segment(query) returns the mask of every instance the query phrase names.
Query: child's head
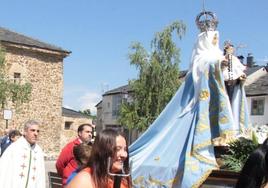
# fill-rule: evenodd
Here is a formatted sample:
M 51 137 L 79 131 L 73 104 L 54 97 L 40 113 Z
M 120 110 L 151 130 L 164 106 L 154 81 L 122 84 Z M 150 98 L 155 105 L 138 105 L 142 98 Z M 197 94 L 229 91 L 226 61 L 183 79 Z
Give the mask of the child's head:
M 76 161 L 79 166 L 84 165 L 86 165 L 88 162 L 89 158 L 91 154 L 91 148 L 93 147 L 85 143 L 82 143 L 76 146 L 74 146 L 73 151 L 74 156 Z

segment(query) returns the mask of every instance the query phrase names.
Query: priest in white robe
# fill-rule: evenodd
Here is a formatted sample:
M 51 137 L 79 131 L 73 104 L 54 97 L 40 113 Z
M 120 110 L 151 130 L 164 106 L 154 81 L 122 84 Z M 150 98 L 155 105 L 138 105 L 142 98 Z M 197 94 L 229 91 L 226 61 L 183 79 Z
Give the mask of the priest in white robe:
M 0 159 L 0 187 L 3 188 L 45 188 L 45 174 L 44 155 L 42 149 L 36 143 L 39 132 L 39 123 L 34 120 L 30 120 L 25 123 L 24 128 L 24 135 L 15 142 L 10 145 Z

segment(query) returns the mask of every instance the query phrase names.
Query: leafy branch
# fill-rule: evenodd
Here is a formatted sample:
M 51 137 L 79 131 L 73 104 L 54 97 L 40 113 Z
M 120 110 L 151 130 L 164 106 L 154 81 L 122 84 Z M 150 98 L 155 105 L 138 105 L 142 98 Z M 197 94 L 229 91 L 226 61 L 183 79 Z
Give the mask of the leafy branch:
M 17 108 L 23 104 L 29 102 L 32 90 L 32 86 L 30 83 L 26 83 L 22 84 L 19 82 L 14 82 L 14 80 L 9 79 L 6 73 L 5 53 L 4 49 L 0 47 L 0 100 L 1 108 L 5 108 L 10 101 L 12 102 L 15 108 Z
M 131 45 L 130 49 L 131 53 L 129 54 L 130 64 L 135 66 L 139 70 L 138 78 L 129 82 L 133 98 L 132 102 L 124 101 L 120 108 L 119 123 L 124 126 L 130 129 L 134 128 L 143 131 L 154 121 L 164 108 L 176 91 L 180 85 L 179 74 L 179 65 L 180 61 L 179 59 L 180 51 L 177 47 L 173 39 L 173 33 L 176 33 L 180 40 L 185 33 L 186 29 L 185 24 L 177 21 L 168 26 L 161 32 L 157 33 L 151 44 L 151 52 L 147 52 L 145 48 L 138 42 Z

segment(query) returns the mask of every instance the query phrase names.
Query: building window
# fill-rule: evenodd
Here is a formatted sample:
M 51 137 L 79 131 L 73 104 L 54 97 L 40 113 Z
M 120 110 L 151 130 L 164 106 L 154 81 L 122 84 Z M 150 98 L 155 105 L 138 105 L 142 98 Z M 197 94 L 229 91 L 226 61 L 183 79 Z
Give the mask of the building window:
M 264 98 L 261 98 L 257 99 L 252 99 L 251 102 L 251 115 L 264 115 L 264 108 L 265 100 Z
M 107 103 L 107 108 L 110 108 L 110 102 Z
M 14 83 L 19 83 L 21 78 L 21 73 L 15 72 L 14 73 Z
M 70 130 L 71 128 L 71 124 L 72 126 L 73 122 L 66 121 L 65 124 L 64 130 L 65 129 L 66 130 Z
M 112 98 L 112 117 L 115 119 L 118 117 L 120 108 L 122 101 L 122 96 L 120 95 L 114 95 Z

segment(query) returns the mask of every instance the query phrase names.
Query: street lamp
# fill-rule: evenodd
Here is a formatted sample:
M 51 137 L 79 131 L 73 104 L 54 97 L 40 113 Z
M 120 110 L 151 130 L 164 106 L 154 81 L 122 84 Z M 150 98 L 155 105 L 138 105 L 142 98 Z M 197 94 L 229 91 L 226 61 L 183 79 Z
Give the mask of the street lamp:
M 8 109 L 4 109 L 4 114 L 3 112 L 4 118 L 6 121 L 6 129 L 8 129 L 8 119 L 9 121 L 12 117 L 12 111 Z

